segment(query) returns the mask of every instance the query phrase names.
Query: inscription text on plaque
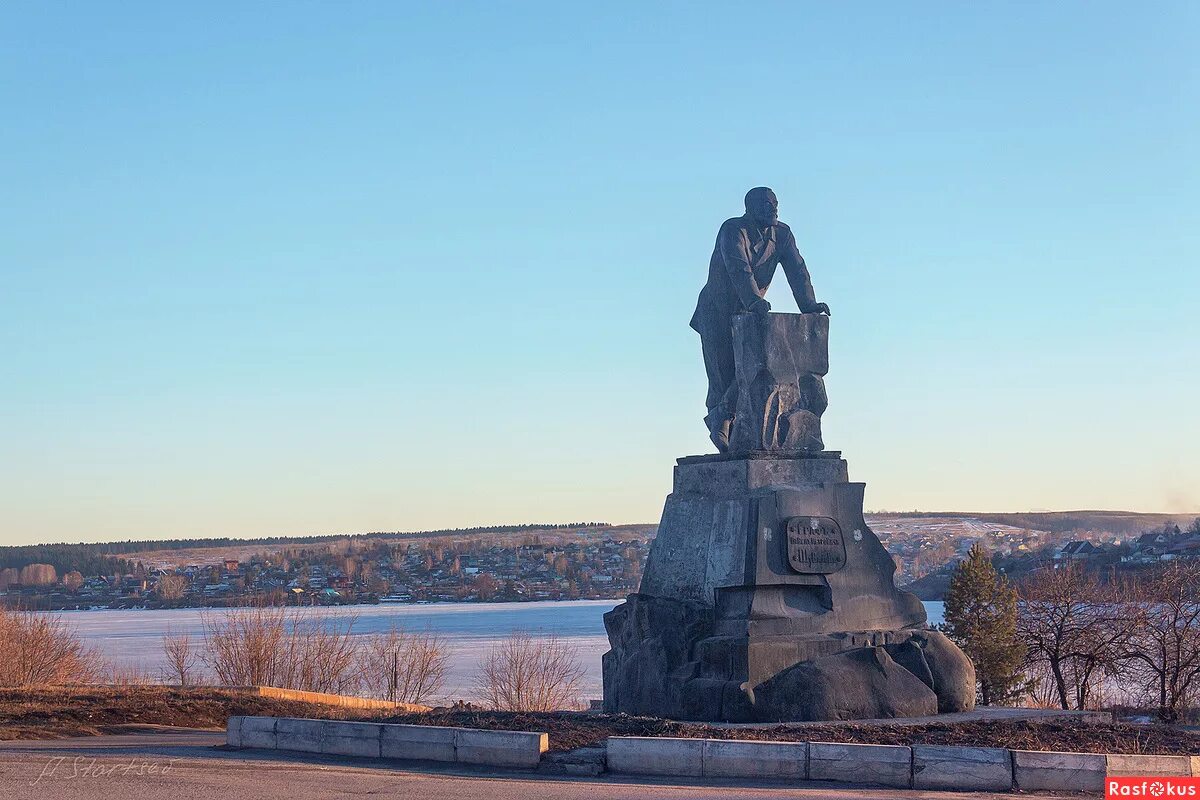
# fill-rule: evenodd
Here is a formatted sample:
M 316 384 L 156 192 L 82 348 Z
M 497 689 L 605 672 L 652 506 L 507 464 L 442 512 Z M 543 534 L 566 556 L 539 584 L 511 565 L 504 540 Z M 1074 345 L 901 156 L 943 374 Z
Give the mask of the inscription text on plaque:
M 842 532 L 836 520 L 828 517 L 803 516 L 787 518 L 786 523 L 787 555 L 790 565 L 797 573 L 816 574 L 829 574 L 842 569 L 846 563 L 846 551 Z

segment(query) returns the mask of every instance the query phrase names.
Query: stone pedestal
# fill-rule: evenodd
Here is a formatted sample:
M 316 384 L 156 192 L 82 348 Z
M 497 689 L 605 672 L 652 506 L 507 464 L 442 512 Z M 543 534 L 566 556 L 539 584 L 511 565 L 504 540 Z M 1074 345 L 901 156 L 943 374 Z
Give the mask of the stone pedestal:
M 918 598 L 894 587 L 894 562 L 862 518 L 864 484 L 849 482 L 847 465 L 839 453 L 775 447 L 680 459 L 638 593 L 604 617 L 612 649 L 604 657 L 605 711 L 699 720 L 770 721 L 896 717 L 968 710 L 974 706 L 974 670 L 969 660 L 941 634 L 923 629 L 927 617 Z M 807 367 L 822 364 L 825 336 L 798 337 L 795 332 L 806 327 L 791 319 L 782 324 L 765 323 L 738 341 L 739 390 L 790 383 L 783 369 L 743 369 L 743 362 L 796 364 L 790 375 L 813 374 Z M 745 417 L 735 419 L 735 429 L 780 430 L 778 404 L 759 402 L 768 392 L 753 395 Z M 793 405 L 790 419 L 804 418 Z M 772 339 L 791 337 L 786 345 Z

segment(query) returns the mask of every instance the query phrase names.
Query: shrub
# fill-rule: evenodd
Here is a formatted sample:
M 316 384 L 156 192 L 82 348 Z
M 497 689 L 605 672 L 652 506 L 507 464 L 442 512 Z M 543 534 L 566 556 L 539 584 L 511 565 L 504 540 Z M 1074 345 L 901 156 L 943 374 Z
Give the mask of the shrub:
M 392 626 L 388 631 L 367 636 L 359 651 L 360 675 L 364 687 L 378 697 L 395 702 L 422 703 L 436 696 L 444 686 L 449 660 L 449 653 L 442 639 L 433 632 L 411 633 Z
M 21 687 L 44 685 L 65 685 L 95 682 L 102 672 L 103 664 L 97 653 L 82 642 L 74 630 L 59 616 L 31 611 L 15 611 L 0 609 L 0 642 L 4 643 L 3 651 L 0 655 L 0 686 Z
M 356 655 L 352 633 L 355 618 L 337 619 L 317 618 L 298 609 L 291 611 L 281 608 L 256 607 L 233 609 L 205 620 L 204 659 L 221 684 L 235 686 L 268 686 L 308 691 L 338 693 L 351 692 L 357 688 L 358 674 L 354 668 Z
M 576 648 L 553 635 L 537 638 L 526 632 L 516 630 L 508 638 L 497 643 L 481 661 L 476 686 L 481 700 L 489 707 L 496 710 L 531 712 L 551 711 L 579 707 L 579 690 L 585 671 L 579 660 Z

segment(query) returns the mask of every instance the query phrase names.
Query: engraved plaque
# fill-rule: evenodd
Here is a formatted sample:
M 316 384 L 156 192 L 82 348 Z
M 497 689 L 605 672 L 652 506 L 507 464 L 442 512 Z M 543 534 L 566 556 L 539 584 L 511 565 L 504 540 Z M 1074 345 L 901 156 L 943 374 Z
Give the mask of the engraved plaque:
M 839 570 L 846 565 L 845 545 L 842 532 L 836 520 L 828 517 L 817 517 L 804 516 L 787 518 L 786 523 L 787 551 L 789 564 L 796 572 L 807 574 L 829 574 Z

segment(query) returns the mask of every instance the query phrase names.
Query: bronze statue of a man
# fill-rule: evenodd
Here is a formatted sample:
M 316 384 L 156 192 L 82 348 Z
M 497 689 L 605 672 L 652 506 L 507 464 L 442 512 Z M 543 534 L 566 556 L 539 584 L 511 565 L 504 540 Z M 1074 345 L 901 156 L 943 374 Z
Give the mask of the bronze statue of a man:
M 745 214 L 725 221 L 720 228 L 710 262 L 707 282 L 701 291 L 690 326 L 700 334 L 704 361 L 709 381 L 706 422 L 712 440 L 720 452 L 726 452 L 737 402 L 731 319 L 738 313 L 766 314 L 771 306 L 764 297 L 778 265 L 782 266 L 801 313 L 830 313 L 827 305 L 816 301 L 808 270 L 789 227 L 778 220 L 778 202 L 773 190 L 756 186 L 745 195 Z

